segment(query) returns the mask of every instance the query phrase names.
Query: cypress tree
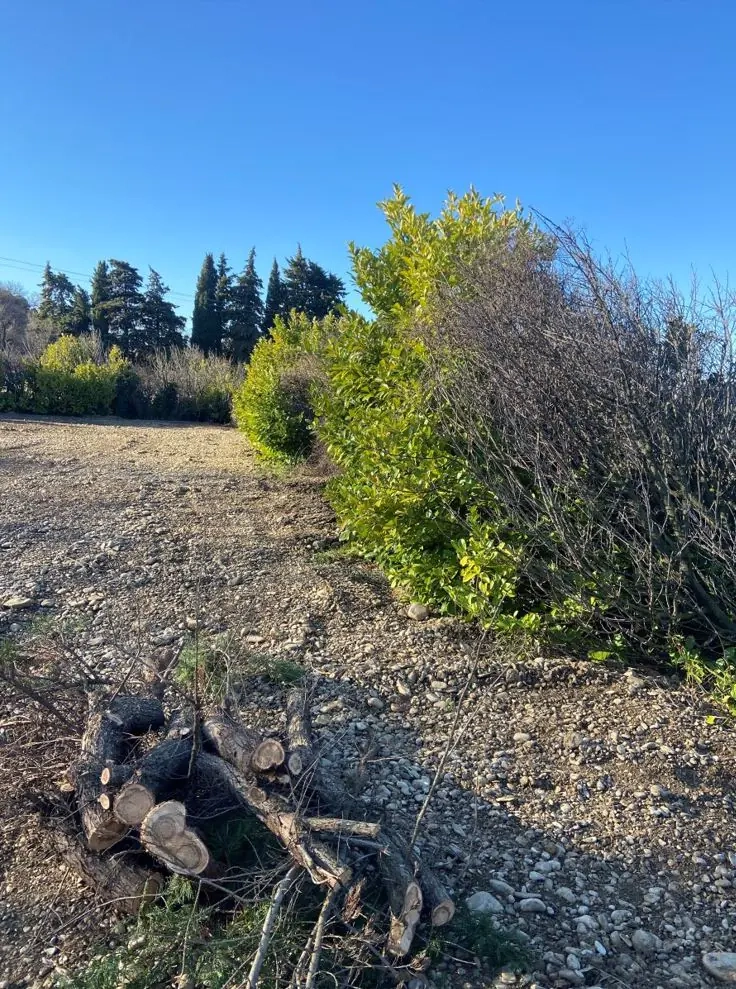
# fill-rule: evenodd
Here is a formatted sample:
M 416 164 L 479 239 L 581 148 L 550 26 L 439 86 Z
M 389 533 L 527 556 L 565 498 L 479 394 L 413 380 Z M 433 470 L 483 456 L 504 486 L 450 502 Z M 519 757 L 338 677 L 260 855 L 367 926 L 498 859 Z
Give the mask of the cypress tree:
M 255 268 L 255 248 L 251 248 L 244 270 L 233 288 L 232 320 L 230 332 L 230 356 L 237 361 L 244 362 L 248 360 L 260 334 L 260 330 L 264 317 L 264 306 L 261 293 L 264 285 Z
M 192 329 L 191 344 L 200 348 L 207 354 L 212 353 L 220 353 L 222 343 L 220 321 L 217 309 L 216 293 L 217 289 L 217 273 L 212 253 L 207 253 L 204 260 L 197 283 L 192 321 Z
M 215 295 L 216 310 L 218 315 L 220 340 L 224 340 L 228 336 L 232 315 L 231 311 L 233 298 L 232 293 L 232 280 L 231 271 L 224 253 L 220 254 L 217 266 L 217 277 Z
M 265 334 L 272 328 L 276 317 L 285 315 L 287 311 L 284 286 L 281 277 L 278 262 L 274 259 L 268 282 L 262 325 L 262 330 Z
M 102 341 L 106 343 L 109 337 L 109 314 L 105 306 L 111 300 L 111 290 L 108 263 L 103 260 L 96 265 L 91 279 L 91 315 L 93 328 L 100 334 Z
M 285 301 L 285 308 L 287 312 L 293 309 L 309 314 L 310 306 L 309 263 L 305 257 L 299 244 L 295 255 L 287 259 L 287 264 L 284 270 L 283 280 Z

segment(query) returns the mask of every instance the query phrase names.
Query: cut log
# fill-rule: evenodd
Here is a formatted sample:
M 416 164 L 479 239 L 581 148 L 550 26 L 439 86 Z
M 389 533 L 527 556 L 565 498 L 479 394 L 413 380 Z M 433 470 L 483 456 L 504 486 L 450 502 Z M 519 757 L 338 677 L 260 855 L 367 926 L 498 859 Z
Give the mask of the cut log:
M 157 730 L 163 727 L 165 720 L 164 713 L 160 700 L 148 697 L 143 698 L 124 695 L 118 695 L 103 709 L 102 714 L 111 722 L 119 727 L 124 736 L 140 736 L 151 730 Z
M 110 856 L 101 856 L 91 853 L 85 848 L 83 836 L 77 833 L 73 815 L 66 801 L 43 798 L 39 807 L 41 823 L 49 837 L 50 842 L 67 865 L 103 900 L 119 912 L 135 914 L 145 905 L 153 901 L 163 887 L 164 879 L 161 874 L 132 861 L 126 852 Z
M 162 889 L 164 880 L 161 874 L 132 863 L 124 853 L 107 857 L 88 852 L 80 839 L 75 839 L 52 829 L 52 841 L 65 863 L 93 889 L 95 893 L 115 910 L 136 915 L 142 907 L 152 902 Z
M 181 874 L 201 875 L 207 871 L 211 861 L 208 849 L 199 836 L 186 825 L 186 809 L 183 804 L 177 801 L 166 801 L 152 808 L 141 822 L 140 831 L 141 842 L 145 849 L 174 872 Z
M 307 691 L 302 688 L 296 688 L 288 692 L 286 699 L 286 726 L 288 743 L 286 761 L 286 766 L 290 774 L 295 777 L 315 767 L 316 760 L 312 742 L 311 721 Z
M 134 773 L 136 768 L 134 763 L 125 763 L 117 765 L 111 763 L 104 767 L 100 774 L 100 781 L 103 786 L 116 790 L 126 783 Z
M 448 924 L 453 918 L 455 914 L 455 904 L 448 892 L 432 870 L 420 862 L 419 867 L 419 879 L 424 895 L 424 900 L 430 911 L 431 922 L 433 926 L 438 927 Z
M 275 769 L 283 764 L 285 757 L 284 747 L 278 739 L 269 737 L 264 739 L 256 732 L 245 729 L 222 709 L 207 716 L 202 726 L 202 732 L 205 739 L 220 756 L 241 772 L 267 772 Z
M 104 808 L 99 800 L 103 792 L 101 778 L 103 770 L 124 761 L 135 737 L 163 724 L 164 714 L 160 702 L 154 699 L 120 695 L 91 713 L 82 739 L 80 759 L 71 767 L 68 776 L 75 789 L 80 817 L 89 848 L 93 851 L 101 851 L 114 845 L 126 831 L 125 824 L 115 818 L 109 806 Z
M 191 766 L 194 734 L 190 731 L 182 737 L 169 737 L 152 749 L 141 759 L 130 780 L 122 786 L 114 801 L 114 814 L 117 819 L 129 826 L 138 826 L 151 809 L 165 799 L 188 778 Z
M 400 846 L 389 838 L 387 851 L 379 856 L 379 869 L 388 895 L 391 912 L 390 930 L 387 942 L 387 952 L 395 957 L 403 957 L 409 953 L 423 905 L 422 891 L 412 866 Z
M 449 894 L 435 874 L 429 867 L 419 861 L 411 851 L 407 842 L 395 834 L 386 842 L 386 852 L 379 857 L 379 863 L 385 865 L 390 855 L 399 856 L 417 878 L 423 891 L 423 896 L 430 910 L 432 925 L 443 926 L 451 921 L 455 913 L 455 905 Z M 323 806 L 328 807 L 335 812 L 358 818 L 364 810 L 361 804 L 349 795 L 337 774 L 326 772 L 324 764 L 320 764 L 318 777 L 319 793 Z M 387 877 L 385 869 L 381 869 L 387 889 L 391 879 Z
M 323 842 L 314 839 L 299 817 L 283 798 L 268 793 L 256 784 L 252 777 L 247 777 L 223 759 L 202 752 L 197 755 L 198 769 L 211 780 L 214 787 L 227 791 L 246 809 L 261 821 L 280 841 L 298 864 L 307 870 L 314 883 L 331 886 L 347 886 L 352 878 L 352 871 L 339 850 L 334 850 Z

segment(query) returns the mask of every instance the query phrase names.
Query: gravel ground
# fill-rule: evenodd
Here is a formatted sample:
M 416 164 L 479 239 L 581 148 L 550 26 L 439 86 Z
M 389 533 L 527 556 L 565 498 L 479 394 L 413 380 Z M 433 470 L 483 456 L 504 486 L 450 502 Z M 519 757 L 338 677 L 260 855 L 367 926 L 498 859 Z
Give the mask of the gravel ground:
M 467 625 L 448 619 L 413 620 L 371 567 L 323 552 L 335 538 L 334 520 L 314 477 L 272 478 L 259 471 L 239 434 L 227 428 L 146 423 L 54 421 L 0 417 L 0 604 L 16 598 L 16 607 L 0 607 L 0 637 L 19 638 L 50 627 L 63 630 L 63 641 L 100 672 L 120 671 L 155 648 L 178 645 L 196 623 L 202 633 L 226 633 L 242 647 L 292 659 L 313 671 L 316 683 L 315 722 L 324 757 L 340 767 L 354 793 L 410 833 L 457 717 L 459 697 L 476 656 L 480 672 L 459 715 L 460 740 L 454 745 L 423 822 L 419 842 L 460 900 L 469 898 L 527 941 L 532 963 L 523 977 L 502 973 L 496 985 L 692 987 L 723 985 L 703 967 L 703 953 L 736 950 L 736 743 L 732 725 L 674 680 L 645 671 L 623 671 L 551 656 L 511 660 Z M 101 942 L 115 943 L 123 933 L 118 921 L 93 902 L 48 851 L 31 810 L 19 809 L 18 793 L 64 772 L 64 753 L 31 737 L 27 709 L 0 697 L 0 987 L 50 984 L 57 968 L 73 968 Z M 265 685 L 242 702 L 261 720 L 279 719 L 282 699 Z M 449 986 L 490 984 L 454 962 L 443 973 Z M 22 747 L 26 768 L 20 784 L 12 762 Z

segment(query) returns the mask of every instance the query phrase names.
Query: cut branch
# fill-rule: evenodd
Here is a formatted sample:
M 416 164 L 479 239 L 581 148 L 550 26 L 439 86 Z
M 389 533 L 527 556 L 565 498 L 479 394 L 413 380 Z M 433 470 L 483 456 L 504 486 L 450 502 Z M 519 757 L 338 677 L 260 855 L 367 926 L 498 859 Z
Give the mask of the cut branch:
M 274 770 L 283 764 L 285 757 L 284 747 L 278 739 L 269 737 L 263 740 L 258 733 L 244 728 L 233 720 L 226 712 L 219 710 L 206 718 L 202 727 L 203 736 L 213 749 L 224 759 L 243 773 L 256 772 L 260 773 Z

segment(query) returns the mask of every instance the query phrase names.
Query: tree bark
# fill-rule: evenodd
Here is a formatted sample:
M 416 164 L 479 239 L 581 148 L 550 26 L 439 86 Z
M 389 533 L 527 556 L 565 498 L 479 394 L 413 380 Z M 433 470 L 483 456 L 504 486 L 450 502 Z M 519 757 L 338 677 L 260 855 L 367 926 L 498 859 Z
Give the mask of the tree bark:
M 102 856 L 90 853 L 84 846 L 81 836 L 77 835 L 71 824 L 72 818 L 63 819 L 57 816 L 47 821 L 47 828 L 53 845 L 66 864 L 102 899 L 117 911 L 136 915 L 141 907 L 152 902 L 163 887 L 164 879 L 160 873 L 131 862 L 125 853 L 109 856 Z
M 92 711 L 82 738 L 80 759 L 70 768 L 69 779 L 75 789 L 80 817 L 89 848 L 93 851 L 101 851 L 114 845 L 125 833 L 126 825 L 115 818 L 109 806 L 104 808 L 98 799 L 103 793 L 101 776 L 104 769 L 123 762 L 135 737 L 162 725 L 165 717 L 159 700 L 119 695 L 101 708 Z
M 404 957 L 410 950 L 416 928 L 419 921 L 423 904 L 423 895 L 412 864 L 399 843 L 394 838 L 388 838 L 386 851 L 378 856 L 379 870 L 387 892 L 391 911 L 391 922 L 389 936 L 387 942 L 387 951 L 395 957 Z
M 195 716 L 193 711 L 185 709 L 172 715 L 167 736 L 161 743 L 149 751 L 140 761 L 128 780 L 121 788 L 114 801 L 114 814 L 117 819 L 129 826 L 138 826 L 153 807 L 171 795 L 190 777 L 193 761 L 193 749 L 195 741 Z
M 286 761 L 286 766 L 290 774 L 295 777 L 315 767 L 316 761 L 312 743 L 311 722 L 307 691 L 302 688 L 295 688 L 286 695 L 286 726 L 288 743 Z

